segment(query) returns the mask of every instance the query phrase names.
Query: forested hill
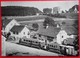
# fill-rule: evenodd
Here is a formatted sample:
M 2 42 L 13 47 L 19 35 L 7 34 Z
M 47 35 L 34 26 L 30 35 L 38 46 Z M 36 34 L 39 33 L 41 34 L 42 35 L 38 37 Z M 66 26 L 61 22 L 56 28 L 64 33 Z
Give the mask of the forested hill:
M 1 7 L 2 11 L 2 16 L 21 16 L 34 15 L 37 13 L 42 13 L 40 10 L 34 7 L 28 7 L 16 6 L 3 6 L 5 7 Z

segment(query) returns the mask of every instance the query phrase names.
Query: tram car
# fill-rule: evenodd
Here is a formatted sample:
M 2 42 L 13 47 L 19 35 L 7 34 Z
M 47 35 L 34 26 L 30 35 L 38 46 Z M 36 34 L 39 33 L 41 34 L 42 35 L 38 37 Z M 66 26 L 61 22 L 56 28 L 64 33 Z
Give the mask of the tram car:
M 48 44 L 46 49 L 53 52 L 60 53 L 60 45 L 56 42 Z
M 55 42 L 55 43 L 44 44 L 46 43 L 44 42 L 42 42 L 37 39 L 32 39 L 34 38 L 30 39 L 32 38 L 23 38 L 21 39 L 20 39 L 19 43 L 21 43 L 28 46 L 35 47 L 41 49 L 45 49 L 45 50 L 53 52 L 58 53 L 65 55 L 74 55 L 74 51 L 75 51 L 73 46 L 71 46 L 61 45 Z
M 76 55 L 75 52 L 74 47 L 72 46 L 61 45 L 55 42 L 56 43 L 52 43 L 48 44 L 46 49 L 53 52 L 58 53 L 65 55 L 70 55 L 68 56 Z
M 75 51 L 73 46 L 72 46 L 60 45 L 60 52 L 65 55 L 75 55 Z
M 43 48 L 45 46 L 45 42 L 42 42 L 37 39 L 29 38 L 23 38 L 19 40 L 20 45 L 21 44 L 25 44 L 23 45 L 34 47 L 39 48 Z

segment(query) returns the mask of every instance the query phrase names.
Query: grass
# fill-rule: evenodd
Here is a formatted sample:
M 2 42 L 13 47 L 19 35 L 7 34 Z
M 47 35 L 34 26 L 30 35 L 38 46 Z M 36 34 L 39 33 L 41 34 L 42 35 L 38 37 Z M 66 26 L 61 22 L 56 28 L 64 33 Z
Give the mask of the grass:
M 15 19 L 18 21 L 26 21 L 37 20 L 46 18 L 48 16 L 42 15 L 38 15 L 40 16 L 3 16 L 2 19 L 6 18 L 10 19 L 14 18 Z
M 63 13 L 59 15 L 66 16 L 67 18 L 74 19 L 78 19 L 78 13 Z

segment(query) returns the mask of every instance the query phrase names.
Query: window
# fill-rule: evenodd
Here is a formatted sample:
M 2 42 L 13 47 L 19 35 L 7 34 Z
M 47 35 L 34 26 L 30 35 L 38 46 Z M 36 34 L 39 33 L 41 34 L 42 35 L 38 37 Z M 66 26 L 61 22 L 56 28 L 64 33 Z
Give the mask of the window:
M 30 34 L 28 31 L 28 36 Z
M 18 34 L 18 32 L 15 33 Z
M 38 36 L 41 37 L 41 35 Z
M 12 33 L 15 34 L 15 32 Z
M 63 36 L 62 37 L 63 39 Z
M 22 33 L 25 35 L 25 32 Z

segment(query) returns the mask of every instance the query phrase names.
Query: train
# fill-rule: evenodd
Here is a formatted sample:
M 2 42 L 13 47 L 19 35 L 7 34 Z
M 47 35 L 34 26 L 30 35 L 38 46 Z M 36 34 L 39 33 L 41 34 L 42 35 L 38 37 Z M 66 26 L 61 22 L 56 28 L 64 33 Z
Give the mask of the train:
M 26 45 L 30 47 L 34 47 L 39 49 L 43 49 L 49 51 L 62 54 L 65 55 L 75 55 L 75 51 L 73 46 L 71 46 L 61 45 L 55 42 L 56 43 L 50 43 L 46 44 L 45 42 L 42 42 L 37 39 L 32 39 L 34 38 L 30 39 L 32 38 L 23 38 L 19 40 L 19 43 L 22 44 Z

